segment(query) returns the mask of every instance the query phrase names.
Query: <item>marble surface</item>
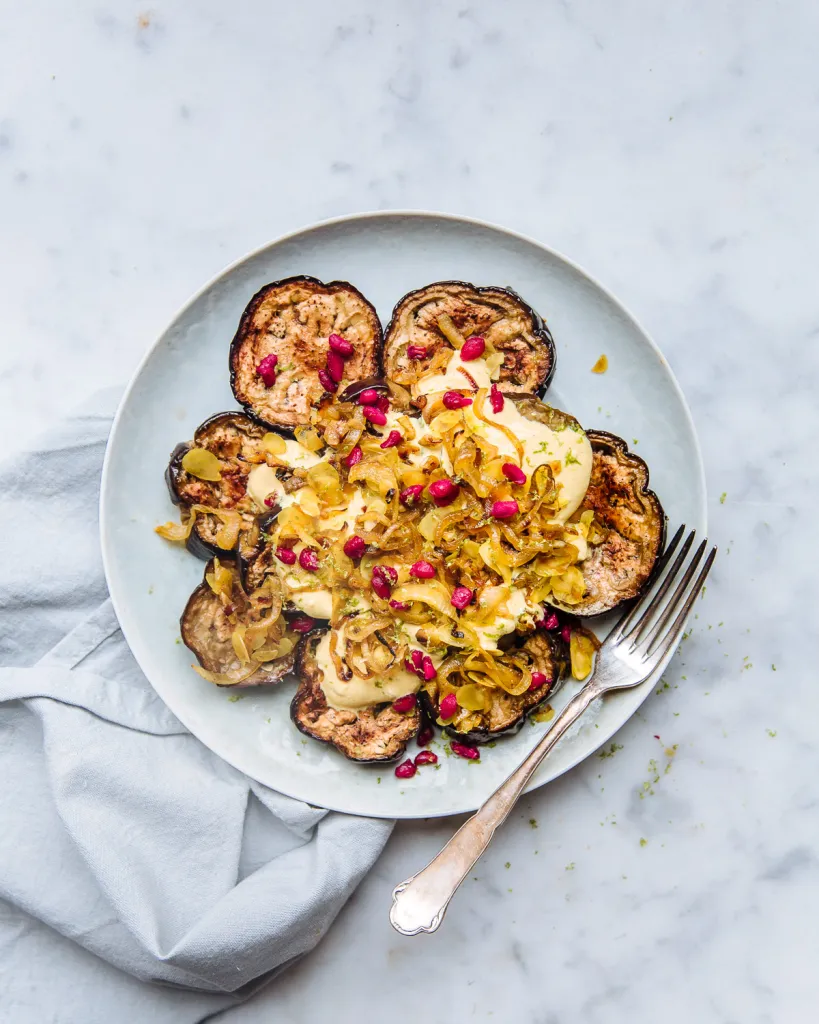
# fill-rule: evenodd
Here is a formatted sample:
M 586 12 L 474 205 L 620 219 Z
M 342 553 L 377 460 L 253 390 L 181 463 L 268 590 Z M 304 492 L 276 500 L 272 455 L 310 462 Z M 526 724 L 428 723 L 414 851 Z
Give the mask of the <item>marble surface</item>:
M 381 2 L 285 4 L 78 1 L 70 6 L 33 0 L 4 9 L 0 77 L 0 428 L 10 449 L 31 406 L 55 416 L 101 385 L 124 381 L 177 306 L 223 265 L 276 235 L 321 218 L 364 209 L 427 208 L 479 216 L 537 236 L 587 267 L 625 302 L 658 340 L 689 398 L 702 442 L 709 482 L 711 533 L 723 551 L 689 634 L 658 692 L 616 738 L 616 747 L 525 800 L 452 905 L 444 927 L 433 937 L 401 938 L 386 923 L 390 889 L 437 851 L 459 821 L 400 824 L 380 861 L 319 949 L 252 1001 L 219 1017 L 228 1024 L 257 1022 L 513 1020 L 522 1023 L 641 1021 L 789 1024 L 814 1019 L 819 985 L 811 963 L 819 904 L 815 650 L 815 434 L 819 421 L 819 305 L 814 278 L 819 253 L 817 8 L 806 2 L 558 3 Z

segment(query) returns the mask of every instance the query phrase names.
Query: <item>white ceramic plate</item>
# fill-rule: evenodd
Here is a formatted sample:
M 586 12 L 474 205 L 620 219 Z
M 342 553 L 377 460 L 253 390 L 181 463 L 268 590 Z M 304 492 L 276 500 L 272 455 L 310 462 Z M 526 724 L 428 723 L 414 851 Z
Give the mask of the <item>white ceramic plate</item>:
M 202 680 L 190 667 L 192 656 L 179 640 L 178 620 L 189 594 L 202 579 L 203 563 L 153 534 L 154 526 L 178 515 L 168 498 L 162 474 L 175 443 L 189 439 L 200 422 L 213 413 L 236 407 L 228 383 L 228 347 L 247 301 L 265 283 L 298 274 L 351 281 L 375 304 L 385 326 L 399 297 L 434 280 L 461 279 L 480 285 L 510 286 L 547 319 L 557 346 L 557 368 L 548 401 L 576 415 L 585 427 L 606 429 L 623 437 L 649 463 L 652 481 L 674 528 L 681 522 L 705 532 L 705 484 L 699 449 L 686 403 L 669 367 L 652 341 L 618 301 L 575 265 L 538 243 L 494 226 L 449 216 L 419 213 L 377 213 L 332 220 L 278 240 L 224 271 L 182 310 L 147 354 L 124 396 L 111 432 L 102 478 L 101 505 L 102 550 L 109 589 L 123 632 L 144 673 L 169 707 L 200 740 L 232 765 L 272 788 L 315 805 L 371 816 L 413 818 L 474 810 L 530 749 L 547 725 L 526 725 L 517 736 L 502 738 L 475 764 L 441 754 L 439 770 L 423 769 L 410 781 L 396 780 L 391 766 L 357 766 L 326 746 L 303 736 L 289 721 L 289 703 L 295 686 L 289 681 L 267 692 L 250 690 L 239 700 Z M 632 715 L 652 689 L 652 679 L 640 688 L 614 695 L 587 713 L 586 722 L 561 741 L 532 782 L 533 788 L 555 778 L 597 749 Z M 608 355 L 610 369 L 602 376 L 589 371 L 602 352 Z M 575 688 L 567 685 L 552 702 L 559 709 Z

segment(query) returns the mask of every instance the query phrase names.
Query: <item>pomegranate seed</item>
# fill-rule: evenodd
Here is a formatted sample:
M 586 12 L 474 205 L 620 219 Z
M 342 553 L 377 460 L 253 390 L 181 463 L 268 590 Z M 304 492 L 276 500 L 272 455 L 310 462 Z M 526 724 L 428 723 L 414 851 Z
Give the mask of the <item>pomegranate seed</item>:
M 354 349 L 352 343 L 338 334 L 331 334 L 328 339 L 328 343 L 331 350 L 337 353 L 346 359 L 354 354 Z
M 424 489 L 424 485 L 413 485 L 406 488 L 400 492 L 399 497 L 400 502 L 407 506 L 412 506 L 419 500 Z
M 403 437 L 399 430 L 392 430 L 385 441 L 380 444 L 380 449 L 386 449 L 397 446 L 399 444 L 403 441 Z
M 429 724 L 425 724 L 419 731 L 416 738 L 417 745 L 420 747 L 424 747 L 428 745 L 434 737 L 434 728 Z
M 410 673 L 414 673 L 414 667 L 409 659 L 405 658 L 404 661 L 404 666 L 406 670 Z
M 455 741 L 451 741 L 450 746 L 453 753 L 460 757 L 471 760 L 480 760 L 480 753 L 476 747 L 464 745 Z
M 374 568 L 373 572 L 377 572 L 383 576 L 393 585 L 396 583 L 398 574 L 396 570 L 391 566 L 387 565 L 379 565 Z
M 366 388 L 359 394 L 358 399 L 359 404 L 364 405 L 373 405 L 377 403 L 379 396 L 379 391 L 374 388 Z
M 417 649 L 410 652 L 410 658 L 413 665 L 413 670 L 417 672 L 421 672 L 424 657 L 423 652 Z
M 387 418 L 384 412 L 374 406 L 364 406 L 363 412 L 366 419 L 378 426 L 386 426 Z
M 390 408 L 390 400 L 388 394 L 380 393 L 375 403 L 375 407 L 384 413 L 388 412 Z
M 435 577 L 436 571 L 433 565 L 427 561 L 423 560 L 419 560 L 412 565 L 409 571 L 411 576 L 421 579 L 430 579 Z
M 392 585 L 397 578 L 397 574 L 391 567 L 379 566 L 375 566 L 372 571 L 371 584 L 373 590 L 378 596 L 384 600 L 389 600 Z
M 430 681 L 437 677 L 437 671 L 429 655 L 424 655 L 422 662 L 422 676 L 425 681 Z
M 323 368 L 318 371 L 318 379 L 325 391 L 332 393 L 336 392 L 338 386 L 330 374 L 326 369 Z
M 283 547 L 278 547 L 276 550 L 276 556 L 278 560 L 287 565 L 293 565 L 297 559 L 296 553 L 291 549 Z
M 531 691 L 539 689 L 547 683 L 551 684 L 552 680 L 543 673 L 538 671 L 532 671 L 532 680 L 529 689 Z
M 411 606 L 409 602 L 403 602 L 395 600 L 389 600 L 390 607 L 399 612 L 403 612 L 409 610 Z
M 363 452 L 360 446 L 355 446 L 342 460 L 345 466 L 352 468 L 360 462 L 363 456 Z
M 551 631 L 555 630 L 559 628 L 559 620 L 555 612 L 550 612 L 546 614 L 544 618 L 536 624 L 541 628 Z
M 445 720 L 453 717 L 456 713 L 458 709 L 457 699 L 454 693 L 450 693 L 443 698 L 439 705 L 439 716 Z
M 472 399 L 467 397 L 456 391 L 446 391 L 443 396 L 443 404 L 447 409 L 456 410 L 468 406 L 472 404 Z
M 275 500 L 274 496 L 270 495 L 264 499 L 264 505 L 269 508 L 270 508 L 275 504 Z
M 508 519 L 519 513 L 519 507 L 516 500 L 507 500 L 505 501 L 495 501 L 491 507 L 491 514 L 493 518 L 500 519 Z
M 515 464 L 511 463 L 504 463 L 502 466 L 502 472 L 505 478 L 517 485 L 522 485 L 526 483 L 527 477 L 523 470 Z
M 262 359 L 256 367 L 256 373 L 260 376 L 267 387 L 271 387 L 275 384 L 276 378 L 276 372 L 275 368 L 279 358 L 274 354 L 270 354 Z
M 419 345 L 409 345 L 407 349 L 407 354 L 408 358 L 414 360 L 426 358 L 427 354 L 427 348 Z
M 327 370 L 333 381 L 337 383 L 342 380 L 344 372 L 344 359 L 338 351 L 331 350 L 327 356 Z
M 483 355 L 486 345 L 484 338 L 477 336 L 472 336 L 465 341 L 460 351 L 461 361 L 472 361 Z
M 561 630 L 561 637 L 565 643 L 570 643 L 571 637 L 571 628 L 569 625 L 565 625 Z
M 490 390 L 490 404 L 493 412 L 498 413 L 502 411 L 504 407 L 504 397 L 496 383 L 492 383 Z
M 417 768 L 411 759 L 407 759 L 406 761 L 396 767 L 394 773 L 397 778 L 404 779 L 412 778 L 417 773 Z
M 428 490 L 433 499 L 434 503 L 439 507 L 444 507 L 452 503 L 458 495 L 459 491 L 459 486 L 447 478 L 432 482 L 429 486 Z
M 456 608 L 460 610 L 464 609 L 472 602 L 474 594 L 470 588 L 463 586 L 459 586 L 454 589 L 451 599 L 451 604 Z
M 438 757 L 434 752 L 426 750 L 422 750 L 415 758 L 414 764 L 418 767 L 428 764 L 436 764 L 438 761 Z
M 406 713 L 411 711 L 417 706 L 417 698 L 415 693 L 410 693 L 401 697 L 394 701 L 392 706 L 394 710 L 400 713 Z
M 343 547 L 343 553 L 352 559 L 358 560 L 363 557 L 366 549 L 366 542 L 359 535 L 353 535 L 348 538 Z
M 316 550 L 312 548 L 303 548 L 298 557 L 299 564 L 301 568 L 307 571 L 314 572 L 319 569 L 319 563 L 318 554 Z
M 295 631 L 301 633 L 306 633 L 311 631 L 317 623 L 313 618 L 305 615 L 292 618 L 288 623 L 290 628 Z

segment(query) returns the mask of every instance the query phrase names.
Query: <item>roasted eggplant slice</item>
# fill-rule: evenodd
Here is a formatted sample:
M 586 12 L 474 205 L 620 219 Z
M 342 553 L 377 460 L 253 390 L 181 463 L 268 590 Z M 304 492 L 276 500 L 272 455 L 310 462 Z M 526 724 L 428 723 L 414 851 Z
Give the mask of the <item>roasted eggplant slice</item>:
M 198 427 L 191 443 L 178 445 L 172 454 L 166 473 L 166 481 L 172 502 L 188 510 L 195 505 L 203 505 L 226 512 L 238 512 L 241 522 L 232 524 L 214 515 L 199 514 L 187 542 L 188 549 L 198 557 L 205 559 L 226 554 L 238 546 L 245 552 L 257 544 L 259 510 L 247 491 L 247 477 L 253 466 L 247 459 L 258 452 L 267 429 L 242 413 L 224 412 L 212 416 Z M 219 480 L 206 480 L 187 472 L 183 464 L 184 457 L 193 449 L 203 450 L 215 456 L 220 464 Z M 233 539 L 238 524 L 238 539 Z
M 591 430 L 587 432 L 594 456 L 590 484 L 580 512 L 591 509 L 597 522 L 608 531 L 606 538 L 600 545 L 591 548 L 589 556 L 580 566 L 586 583 L 586 593 L 581 603 L 564 609 L 578 616 L 592 616 L 610 611 L 622 603 L 637 597 L 649 581 L 665 543 L 666 517 L 657 495 L 649 488 L 649 471 L 644 461 L 630 451 L 622 439 L 607 432 Z
M 234 628 L 222 602 L 207 581 L 203 581 L 190 596 L 180 620 L 181 635 L 184 643 L 195 655 L 200 664 L 206 671 L 220 675 L 231 675 L 241 678 L 237 683 L 223 682 L 218 685 L 242 688 L 269 685 L 277 682 L 293 669 L 295 661 L 295 648 L 281 658 L 261 664 L 256 671 L 243 679 L 244 667 L 236 654 L 232 641 Z M 239 582 L 235 564 L 230 561 L 220 560 L 220 566 L 234 573 L 232 607 L 239 610 L 240 617 L 248 601 Z M 212 560 L 206 568 L 205 575 L 213 573 L 215 564 Z
M 323 283 L 311 277 L 294 277 L 266 285 L 252 299 L 244 312 L 230 349 L 229 362 L 232 388 L 237 401 L 252 415 L 264 423 L 292 432 L 296 426 L 309 424 L 311 410 L 327 392 L 318 377 L 327 365 L 329 335 L 338 334 L 352 344 L 352 353 L 343 360 L 343 382 L 351 382 L 378 375 L 381 369 L 382 329 L 375 309 L 356 288 L 345 282 Z M 275 368 L 267 374 L 267 384 L 258 370 L 260 363 L 268 356 L 276 356 Z
M 291 718 L 300 731 L 320 741 L 330 743 L 348 759 L 360 762 L 384 762 L 394 760 L 402 755 L 408 743 L 418 732 L 422 720 L 419 708 L 408 714 L 397 713 L 390 703 L 358 710 L 336 710 L 328 706 L 321 686 L 322 672 L 317 663 L 315 650 L 326 630 L 315 630 L 302 638 L 297 649 L 296 671 L 301 683 L 291 703 Z
M 501 689 L 487 690 L 488 706 L 469 717 L 481 719 L 479 724 L 460 731 L 455 724 L 444 727 L 444 732 L 461 741 L 476 744 L 484 743 L 502 735 L 516 733 L 523 725 L 528 715 L 554 693 L 561 681 L 569 672 L 569 648 L 559 634 L 540 630 L 525 638 L 521 636 L 516 637 L 516 649 L 527 656 L 531 670 L 543 673 L 551 682 L 519 695 L 512 695 Z M 425 708 L 431 719 L 435 720 L 440 697 L 437 681 L 431 681 L 422 690 Z M 454 681 L 451 675 L 449 681 Z
M 426 369 L 441 347 L 453 347 L 441 329 L 440 320 L 445 316 L 463 338 L 480 335 L 505 356 L 500 373 L 500 385 L 505 392 L 544 393 L 552 378 L 555 367 L 555 348 L 551 334 L 539 315 L 511 290 L 494 287 L 479 288 L 465 282 L 451 281 L 435 283 L 407 294 L 397 304 L 386 332 L 384 346 L 385 371 L 391 381 L 409 387 Z M 410 360 L 406 350 L 410 344 L 427 350 L 425 358 Z

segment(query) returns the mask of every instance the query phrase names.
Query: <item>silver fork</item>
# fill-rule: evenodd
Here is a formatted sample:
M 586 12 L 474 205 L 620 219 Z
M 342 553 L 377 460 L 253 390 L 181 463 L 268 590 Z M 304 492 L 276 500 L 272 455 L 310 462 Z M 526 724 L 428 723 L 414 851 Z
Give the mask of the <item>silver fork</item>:
M 660 562 L 654 588 L 623 615 L 599 649 L 591 677 L 555 718 L 552 726 L 526 758 L 425 868 L 394 888 L 390 918 L 393 928 L 405 935 L 436 931 L 454 894 L 506 818 L 546 755 L 591 703 L 608 692 L 639 686 L 672 654 L 683 632 L 688 614 L 712 566 L 717 549 L 712 547 L 697 574 L 708 544 L 704 539 L 686 565 L 696 535 L 690 531 L 669 570 L 668 566 L 686 530 L 681 526 L 668 546 Z

